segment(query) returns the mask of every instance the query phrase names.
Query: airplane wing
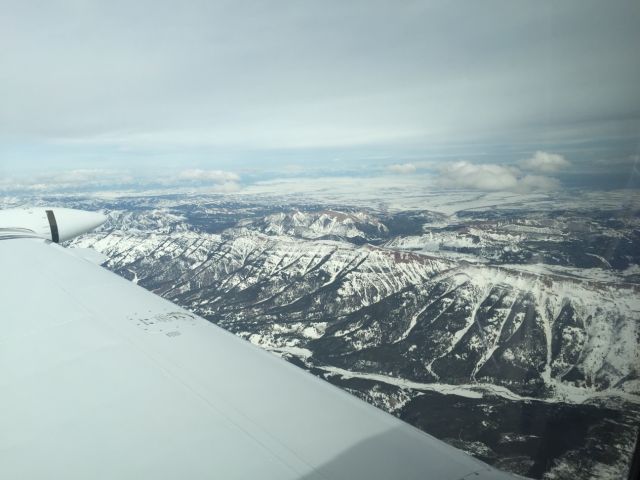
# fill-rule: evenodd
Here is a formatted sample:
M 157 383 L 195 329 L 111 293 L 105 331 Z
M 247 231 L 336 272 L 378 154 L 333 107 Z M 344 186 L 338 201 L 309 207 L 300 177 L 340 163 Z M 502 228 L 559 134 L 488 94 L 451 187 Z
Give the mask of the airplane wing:
M 0 467 L 3 478 L 38 479 L 318 479 L 514 479 L 292 365 L 54 243 L 46 228 L 50 217 L 41 219 L 42 233 L 32 234 L 35 229 L 0 228 Z

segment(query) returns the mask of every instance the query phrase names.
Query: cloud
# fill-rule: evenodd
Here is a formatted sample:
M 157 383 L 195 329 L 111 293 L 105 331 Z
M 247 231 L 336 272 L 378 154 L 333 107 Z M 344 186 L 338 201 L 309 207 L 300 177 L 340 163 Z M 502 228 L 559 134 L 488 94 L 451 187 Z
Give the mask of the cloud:
M 441 167 L 437 181 L 439 185 L 446 188 L 465 189 L 488 191 L 508 191 L 527 192 L 537 190 L 551 190 L 559 188 L 560 184 L 556 179 L 550 177 L 535 175 L 523 175 L 519 168 L 495 164 L 473 164 L 465 160 Z
M 406 163 L 404 164 L 394 164 L 389 166 L 388 169 L 391 173 L 400 174 L 408 174 L 415 173 L 417 169 L 415 165 L 410 163 Z
M 440 171 L 439 183 L 444 187 L 473 189 L 484 190 L 511 190 L 517 187 L 518 181 L 514 170 L 504 166 L 493 164 L 473 164 L 465 161 L 461 161 L 442 167 Z
M 236 174 L 232 172 L 217 170 L 187 169 L 189 170 L 184 170 L 177 175 L 180 180 L 204 182 L 218 183 L 235 182 L 241 178 Z
M 542 151 L 537 151 L 532 157 L 521 161 L 519 164 L 523 169 L 536 171 L 546 173 L 553 173 L 570 166 L 570 162 L 561 155 Z

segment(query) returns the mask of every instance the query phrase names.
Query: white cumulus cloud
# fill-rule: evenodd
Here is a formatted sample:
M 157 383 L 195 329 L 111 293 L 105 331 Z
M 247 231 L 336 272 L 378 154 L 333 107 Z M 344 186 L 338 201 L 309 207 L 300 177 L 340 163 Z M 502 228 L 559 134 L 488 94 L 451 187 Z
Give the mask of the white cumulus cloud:
M 403 164 L 394 164 L 389 166 L 388 169 L 391 173 L 398 174 L 408 174 L 415 173 L 417 168 L 414 164 L 408 163 Z
M 491 191 L 508 191 L 527 192 L 537 190 L 551 190 L 556 189 L 561 185 L 556 179 L 550 177 L 537 175 L 525 175 L 517 168 L 509 166 L 494 164 L 475 164 L 465 161 L 460 161 L 441 167 L 437 183 L 441 186 L 449 188 Z
M 468 189 L 489 190 L 511 190 L 516 188 L 518 183 L 515 170 L 511 168 L 500 165 L 492 164 L 475 164 L 465 161 L 459 161 L 441 168 L 440 172 L 439 183 L 444 187 Z
M 537 151 L 533 156 L 520 162 L 520 166 L 524 169 L 529 170 L 546 173 L 552 173 L 568 167 L 571 163 L 561 155 L 542 151 Z

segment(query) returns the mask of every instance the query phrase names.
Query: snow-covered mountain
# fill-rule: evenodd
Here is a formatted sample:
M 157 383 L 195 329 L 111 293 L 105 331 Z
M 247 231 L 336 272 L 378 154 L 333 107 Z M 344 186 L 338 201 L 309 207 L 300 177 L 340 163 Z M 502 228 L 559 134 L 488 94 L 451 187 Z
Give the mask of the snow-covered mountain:
M 243 222 L 247 227 L 269 234 L 290 236 L 309 239 L 347 239 L 353 242 L 368 242 L 377 240 L 388 235 L 388 229 L 379 219 L 372 215 L 361 211 L 351 212 L 344 212 L 328 210 L 309 212 L 294 210 L 294 211 L 274 213 L 258 220 Z
M 498 266 L 460 264 L 445 259 L 369 246 L 361 247 L 330 241 L 302 241 L 288 237 L 270 236 L 242 229 L 220 235 L 176 232 L 170 234 L 115 232 L 86 237 L 75 244 L 94 248 L 110 257 L 109 266 L 125 276 L 135 275 L 139 283 L 268 348 L 285 351 L 292 346 L 304 358 L 357 371 L 386 374 L 418 382 L 434 382 L 445 378 L 447 383 L 468 385 L 476 391 L 482 383 L 500 384 L 520 395 L 571 400 L 572 394 L 581 398 L 606 389 L 611 394 L 640 394 L 640 384 L 634 377 L 640 358 L 638 319 L 640 304 L 636 285 L 615 286 L 550 275 L 538 275 Z
M 640 234 L 637 216 L 614 210 L 591 211 L 559 205 L 550 211 L 516 209 L 460 211 L 450 215 L 418 210 L 392 212 L 305 204 L 277 205 L 250 199 L 231 202 L 223 198 L 148 197 L 112 203 L 88 199 L 70 201 L 74 206 L 93 205 L 111 210 L 111 220 L 103 230 L 76 240 L 72 246 L 92 247 L 110 257 L 107 267 L 232 331 L 493 464 L 536 478 L 585 478 L 601 476 L 616 478 L 627 467 L 640 416 L 640 298 L 639 294 Z

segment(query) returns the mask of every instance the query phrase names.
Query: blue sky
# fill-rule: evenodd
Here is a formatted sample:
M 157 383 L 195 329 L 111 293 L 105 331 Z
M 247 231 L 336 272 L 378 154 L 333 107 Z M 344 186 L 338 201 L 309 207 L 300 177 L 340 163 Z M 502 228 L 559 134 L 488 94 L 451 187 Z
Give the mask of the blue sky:
M 2 40 L 0 84 L 4 96 L 0 110 L 0 189 L 17 183 L 62 186 L 55 178 L 74 178 L 81 183 L 91 176 L 115 179 L 181 178 L 181 172 L 201 172 L 205 182 L 230 181 L 218 170 L 236 175 L 236 185 L 276 176 L 371 175 L 428 175 L 439 185 L 455 185 L 453 172 L 505 179 L 505 189 L 557 188 L 561 185 L 625 186 L 637 162 L 640 125 L 640 28 L 640 4 L 636 1 L 599 2 L 582 0 L 561 2 L 328 1 L 218 2 L 117 1 L 3 2 L 0 23 Z M 555 169 L 543 171 L 531 161 L 538 153 L 563 157 Z M 461 188 L 489 188 L 464 180 Z

